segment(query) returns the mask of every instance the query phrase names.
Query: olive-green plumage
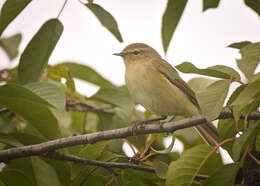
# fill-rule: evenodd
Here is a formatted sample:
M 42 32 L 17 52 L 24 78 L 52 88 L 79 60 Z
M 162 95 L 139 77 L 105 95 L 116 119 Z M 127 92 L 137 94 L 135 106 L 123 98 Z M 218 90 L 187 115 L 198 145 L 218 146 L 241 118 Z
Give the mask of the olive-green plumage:
M 122 52 L 114 55 L 122 56 L 124 60 L 126 68 L 125 76 L 126 84 L 130 93 L 136 102 L 144 106 L 145 108 L 158 115 L 176 115 L 191 116 L 198 115 L 200 112 L 199 105 L 193 91 L 186 82 L 182 80 L 178 73 L 171 65 L 161 58 L 161 57 L 154 49 L 143 43 L 135 43 L 127 46 Z M 194 127 L 205 140 L 210 145 L 214 146 L 220 142 L 219 138 L 213 127 L 207 124 Z

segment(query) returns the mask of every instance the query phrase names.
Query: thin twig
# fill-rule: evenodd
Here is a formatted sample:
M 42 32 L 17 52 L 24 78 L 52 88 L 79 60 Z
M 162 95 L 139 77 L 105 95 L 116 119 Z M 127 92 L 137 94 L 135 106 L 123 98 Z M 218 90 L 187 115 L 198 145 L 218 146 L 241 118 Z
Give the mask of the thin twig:
M 241 83 L 239 84 L 243 85 L 247 86 L 248 85 L 240 80 L 233 80 L 236 82 Z
M 125 142 L 131 149 L 134 154 L 134 156 L 137 156 L 138 155 L 131 143 L 126 139 L 124 138 L 120 139 Z
M 111 108 L 111 107 L 98 108 L 94 106 L 81 102 L 76 103 L 74 104 L 73 102 L 73 104 L 68 101 L 66 103 L 66 110 L 70 111 L 87 112 L 95 112 L 99 114 L 101 113 L 105 113 L 114 115 L 115 113 L 111 111 L 107 110 Z
M 92 169 L 89 173 L 83 180 L 79 185 L 80 186 L 84 185 L 86 182 L 89 176 L 95 172 L 98 168 L 99 168 L 101 167 L 96 167 Z
M 65 0 L 62 7 L 59 12 L 57 18 L 59 18 L 64 8 L 67 3 L 68 0 Z
M 98 166 L 98 167 L 93 169 L 89 174 L 92 174 L 97 168 L 102 167 L 107 169 L 108 168 L 113 168 L 128 169 L 128 168 L 142 171 L 149 172 L 155 172 L 155 168 L 146 166 L 142 166 L 134 164 L 128 163 L 110 162 L 111 161 L 116 158 L 112 158 L 108 160 L 105 162 L 95 160 L 91 160 L 79 157 L 78 157 L 74 155 L 65 154 L 60 152 L 54 151 L 55 152 L 50 152 L 46 154 L 43 155 L 44 157 L 58 160 L 69 161 L 76 163 L 89 165 Z M 206 175 L 197 174 L 195 177 L 196 180 L 204 180 L 208 178 L 208 176 Z
M 255 160 L 258 165 L 260 165 L 260 162 L 249 150 L 247 151 L 250 157 L 254 160 Z
M 239 120 L 237 120 L 236 119 L 235 124 L 236 133 L 239 133 Z
M 54 151 L 55 152 L 50 152 L 43 155 L 45 157 L 58 160 L 70 161 L 76 163 L 91 165 L 106 168 L 104 169 L 115 168 L 125 169 L 129 168 L 133 169 L 138 170 L 149 172 L 153 172 L 155 171 L 154 169 L 150 167 L 146 167 L 134 164 L 128 163 L 109 162 L 104 162 L 95 160 L 91 160 L 79 157 L 78 157 L 74 155 L 65 154 L 60 152 Z
M 247 145 L 244 152 L 243 153 L 241 157 L 241 160 L 239 161 L 244 162 L 245 159 L 249 148 L 249 145 Z
M 233 138 L 229 138 L 225 140 L 224 140 L 221 142 L 215 147 L 214 148 L 203 160 L 200 165 L 195 174 L 199 174 L 198 173 L 207 160 L 217 151 L 219 147 L 220 147 L 224 144 L 235 140 L 238 138 L 235 137 L 231 137 Z
M 244 130 L 247 130 L 248 128 L 248 114 L 246 114 L 244 120 Z

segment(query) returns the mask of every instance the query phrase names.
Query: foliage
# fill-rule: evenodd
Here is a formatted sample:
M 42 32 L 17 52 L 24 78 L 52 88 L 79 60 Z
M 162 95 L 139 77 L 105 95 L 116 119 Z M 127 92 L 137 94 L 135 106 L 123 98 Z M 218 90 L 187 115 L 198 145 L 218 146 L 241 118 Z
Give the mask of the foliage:
M 143 158 L 153 150 L 153 156 L 147 158 L 143 163 L 155 169 L 147 172 L 139 170 L 96 166 L 56 160 L 48 158 L 47 154 L 18 158 L 5 163 L 0 173 L 0 185 L 8 185 L 12 186 L 23 185 L 140 185 L 233 185 L 247 182 L 238 174 L 246 163 L 245 155 L 250 152 L 260 152 L 260 139 L 259 135 L 260 127 L 260 122 L 253 120 L 248 121 L 240 116 L 246 117 L 259 109 L 260 101 L 260 73 L 255 71 L 260 59 L 260 42 L 241 41 L 228 46 L 239 50 L 242 57 L 236 61 L 240 72 L 228 66 L 219 65 L 201 69 L 188 62 L 184 62 L 176 67 L 180 72 L 198 74 L 212 78 L 195 78 L 189 81 L 190 86 L 194 89 L 203 114 L 208 121 L 216 120 L 224 107 L 233 109 L 233 118 L 225 119 L 219 119 L 217 130 L 223 143 L 222 147 L 228 151 L 235 163 L 223 165 L 219 154 L 214 153 L 214 149 L 206 145 L 200 137 L 196 134 L 194 129 L 190 128 L 179 130 L 172 134 L 173 142 L 176 137 L 184 146 L 184 152 L 180 154 L 176 152 L 170 152 L 171 146 L 165 149 L 163 142 L 165 135 L 161 134 L 153 134 L 129 137 L 128 141 L 141 152 L 146 152 L 139 157 Z M 9 69 L 0 69 L 0 146 L 1 150 L 37 144 L 64 137 L 69 137 L 73 135 L 87 134 L 130 126 L 134 120 L 152 119 L 156 117 L 148 111 L 142 112 L 135 109 L 135 105 L 125 86 L 118 87 L 90 67 L 76 62 L 65 62 L 54 65 L 48 65 L 48 61 L 61 35 L 64 27 L 59 18 L 47 20 L 32 38 L 21 54 L 18 50 L 22 35 L 19 33 L 7 38 L 1 36 L 6 28 L 24 9 L 32 1 L 28 0 L 6 0 L 1 10 L 0 17 L 0 47 L 6 52 L 11 62 L 15 57 L 20 56 L 19 66 Z M 73 146 L 58 151 L 63 153 L 94 161 L 137 164 L 144 166 L 136 159 L 127 157 L 122 150 L 123 142 L 119 139 L 105 140 L 93 144 Z M 186 6 L 187 0 L 168 0 L 167 6 L 162 18 L 162 43 L 166 54 L 168 47 Z M 119 42 L 123 42 L 116 20 L 111 14 L 100 5 L 89 0 L 88 3 L 83 4 L 95 15 L 100 23 L 110 32 L 114 35 Z M 76 91 L 74 82 L 76 78 L 95 85 L 99 87 L 98 93 L 90 97 L 81 94 Z M 203 0 L 203 11 L 212 8 L 216 8 L 221 0 Z M 259 1 L 245 0 L 245 4 L 259 15 Z M 231 95 L 225 105 L 230 86 L 237 83 L 241 84 Z M 144 151 L 145 145 L 151 145 L 151 150 Z M 199 173 L 207 176 L 203 178 L 198 178 Z M 184 118 L 176 117 L 175 121 Z M 241 79 L 242 74 L 246 79 Z

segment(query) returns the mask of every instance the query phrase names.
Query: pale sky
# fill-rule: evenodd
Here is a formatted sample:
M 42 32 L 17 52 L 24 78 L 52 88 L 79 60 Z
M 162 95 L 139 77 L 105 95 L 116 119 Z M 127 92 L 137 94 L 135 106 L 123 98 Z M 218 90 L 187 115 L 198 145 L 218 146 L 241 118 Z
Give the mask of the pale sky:
M 50 59 L 50 64 L 55 64 L 59 62 L 72 61 L 89 65 L 104 76 L 119 86 L 124 83 L 124 65 L 121 58 L 111 55 L 120 51 L 127 45 L 134 42 L 143 42 L 153 47 L 173 65 L 179 64 L 185 61 L 191 62 L 200 68 L 203 68 L 219 64 L 226 65 L 236 68 L 235 59 L 241 57 L 236 49 L 227 48 L 226 46 L 232 43 L 246 40 L 254 42 L 260 41 L 260 20 L 258 15 L 250 9 L 244 5 L 243 0 L 222 0 L 218 9 L 211 9 L 202 14 L 202 1 L 189 1 L 184 12 L 184 14 L 172 40 L 166 58 L 164 55 L 161 40 L 161 18 L 165 9 L 167 1 L 149 0 L 95 0 L 94 2 L 102 6 L 113 15 L 117 22 L 124 40 L 121 44 L 104 28 L 101 25 L 95 16 L 84 6 L 76 0 L 69 0 L 65 8 L 60 17 L 61 22 L 64 24 L 64 31 Z M 3 34 L 3 36 L 10 36 L 21 31 L 23 37 L 19 52 L 22 52 L 29 41 L 45 21 L 56 17 L 64 1 L 60 0 L 33 0 L 19 16 L 8 27 Z M 19 57 L 10 64 L 6 56 L 1 49 L 0 51 L 1 68 L 13 66 L 18 63 Z M 81 92 L 88 95 L 92 94 L 97 89 L 84 85 L 76 88 Z M 180 74 L 186 80 L 198 76 L 191 74 Z M 0 0 L 0 8 L 5 1 Z

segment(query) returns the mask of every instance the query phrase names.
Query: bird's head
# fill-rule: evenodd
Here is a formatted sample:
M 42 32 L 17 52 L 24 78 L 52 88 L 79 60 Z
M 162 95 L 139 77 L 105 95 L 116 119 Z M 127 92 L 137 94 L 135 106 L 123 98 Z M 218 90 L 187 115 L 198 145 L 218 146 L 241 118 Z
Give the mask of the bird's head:
M 161 56 L 151 47 L 143 43 L 133 43 L 124 48 L 122 52 L 118 53 L 115 53 L 114 55 L 123 57 L 125 64 L 133 63 L 134 62 L 138 63 L 139 62 L 145 62 L 150 60 L 148 59 L 155 58 L 161 58 Z

